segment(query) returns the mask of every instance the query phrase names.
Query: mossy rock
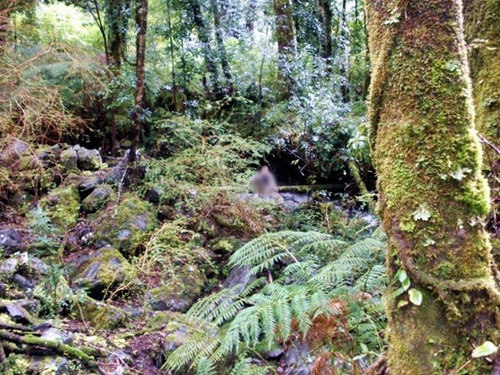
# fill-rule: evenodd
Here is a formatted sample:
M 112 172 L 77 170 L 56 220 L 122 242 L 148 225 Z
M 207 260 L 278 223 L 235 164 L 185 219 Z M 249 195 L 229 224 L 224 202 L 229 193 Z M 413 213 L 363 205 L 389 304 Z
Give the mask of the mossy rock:
M 85 297 L 84 300 L 74 304 L 72 312 L 75 317 L 80 319 L 83 318 L 87 322 L 91 324 L 96 328 L 101 329 L 112 329 L 124 326 L 128 319 L 127 313 L 123 310 L 110 304 L 100 302 L 89 297 Z
M 188 264 L 178 268 L 174 279 L 168 280 L 165 285 L 160 286 L 151 290 L 147 296 L 149 304 L 153 310 L 157 310 L 164 311 L 164 310 L 185 312 L 189 309 L 202 292 L 203 288 L 207 281 L 205 274 L 195 267 Z
M 115 195 L 112 187 L 108 185 L 102 185 L 95 188 L 90 195 L 85 198 L 82 202 L 82 206 L 83 210 L 87 213 L 92 213 L 97 211 L 106 205 L 110 200 L 114 199 Z
M 223 237 L 225 238 L 220 238 L 210 241 L 210 249 L 217 254 L 232 253 L 242 245 L 242 241 L 235 237 Z
M 88 288 L 90 292 L 96 295 L 101 295 L 105 291 L 111 291 L 117 286 L 133 277 L 133 268 L 120 252 L 110 246 L 106 246 L 92 254 L 86 255 L 77 260 L 75 264 L 76 268 L 71 277 L 73 284 L 82 287 Z
M 60 162 L 63 167 L 68 171 L 77 169 L 77 165 L 78 157 L 77 153 L 74 149 L 70 148 L 61 152 L 60 157 Z
M 41 199 L 40 204 L 43 209 L 49 217 L 51 221 L 61 232 L 65 232 L 73 227 L 76 223 L 80 215 L 80 201 L 77 189 L 73 186 L 68 186 L 55 189 L 50 191 L 48 195 Z
M 102 223 L 97 231 L 97 235 L 100 240 L 108 242 L 114 247 L 123 253 L 133 255 L 139 246 L 147 241 L 149 232 L 156 227 L 157 221 L 154 207 L 149 203 L 142 200 L 134 194 L 125 194 L 117 205 L 113 213 L 113 217 L 109 217 L 103 218 Z

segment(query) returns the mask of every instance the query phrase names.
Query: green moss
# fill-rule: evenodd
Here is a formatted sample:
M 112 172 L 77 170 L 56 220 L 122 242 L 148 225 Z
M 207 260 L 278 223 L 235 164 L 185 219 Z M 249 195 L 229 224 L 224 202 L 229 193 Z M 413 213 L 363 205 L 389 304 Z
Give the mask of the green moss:
M 65 232 L 73 227 L 76 223 L 80 215 L 80 201 L 77 189 L 73 186 L 66 187 L 63 187 L 51 190 L 47 196 L 40 200 L 40 204 L 54 225 L 58 227 L 61 232 Z

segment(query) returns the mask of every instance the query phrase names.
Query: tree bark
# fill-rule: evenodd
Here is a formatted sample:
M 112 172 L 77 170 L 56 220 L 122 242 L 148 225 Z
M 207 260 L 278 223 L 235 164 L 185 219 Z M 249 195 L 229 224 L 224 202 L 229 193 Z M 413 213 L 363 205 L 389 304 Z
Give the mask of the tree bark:
M 125 30 L 126 22 L 124 18 L 124 4 L 122 0 L 108 0 L 106 8 L 106 16 L 108 28 L 109 53 L 111 57 L 113 65 L 118 73 L 120 72 L 122 63 L 122 51 L 125 40 Z
M 129 161 L 133 163 L 136 159 L 136 152 L 138 145 L 140 135 L 142 131 L 142 118 L 145 83 L 145 66 L 146 44 L 148 5 L 148 0 L 140 0 L 136 12 L 136 25 L 138 30 L 136 38 L 136 83 L 135 104 L 133 116 L 134 128 L 131 148 L 129 155 Z
M 480 1 L 470 0 L 464 0 L 464 8 L 466 37 L 470 50 L 469 56 L 476 114 L 476 127 L 482 135 L 496 146 L 500 146 L 500 0 L 484 0 Z M 500 172 L 500 156 L 492 148 L 485 146 L 484 150 L 489 169 L 494 177 Z M 495 179 L 490 179 L 492 186 L 499 186 Z
M 217 2 L 217 0 L 211 0 L 211 6 L 214 19 L 215 35 L 218 49 L 218 53 L 222 68 L 223 73 L 226 80 L 229 93 L 231 93 L 234 91 L 234 87 L 227 55 L 226 49 L 225 49 L 223 37 L 221 25 L 221 18 Z
M 288 72 L 290 63 L 292 62 L 296 47 L 294 25 L 291 5 L 290 0 L 274 0 L 275 21 L 276 25 L 275 34 L 278 46 L 278 82 L 281 99 L 287 99 L 291 96 L 292 88 L 292 84 Z
M 329 0 L 318 0 L 318 4 L 321 26 L 322 24 L 323 33 L 321 53 L 322 56 L 326 61 L 330 69 L 332 61 L 333 44 L 332 39 L 332 21 L 333 17 L 331 5 Z
M 388 236 L 388 269 L 390 283 L 387 298 L 388 330 L 388 363 L 391 374 L 447 374 L 464 366 L 470 374 L 486 374 L 492 371 L 492 363 L 481 359 L 471 359 L 472 349 L 488 340 L 500 345 L 500 292 L 493 276 L 489 239 L 483 228 L 482 219 L 489 210 L 489 191 L 481 172 L 481 150 L 474 126 L 474 111 L 463 27 L 462 0 L 367 0 L 368 29 L 372 69 L 369 116 L 375 141 L 374 160 L 378 175 L 379 208 L 384 228 Z M 403 280 L 403 269 L 411 282 L 411 293 L 402 288 L 398 276 Z M 412 300 L 417 303 L 419 291 L 422 297 L 421 305 L 413 304 Z
M 211 48 L 210 39 L 210 34 L 202 14 L 201 8 L 198 0 L 189 0 L 190 5 L 198 35 L 198 37 L 201 43 L 207 72 L 210 78 L 210 82 L 208 84 L 205 79 L 204 82 L 205 90 L 208 98 L 213 98 L 218 96 L 221 90 L 215 58 Z

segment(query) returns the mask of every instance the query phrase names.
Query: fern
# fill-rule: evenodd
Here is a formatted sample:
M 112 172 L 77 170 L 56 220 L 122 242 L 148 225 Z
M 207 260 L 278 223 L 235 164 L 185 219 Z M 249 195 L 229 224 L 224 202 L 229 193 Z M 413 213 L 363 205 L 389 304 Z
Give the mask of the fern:
M 385 320 L 379 297 L 385 285 L 385 268 L 383 260 L 385 251 L 385 237 L 381 231 L 375 231 L 372 236 L 352 244 L 339 240 L 327 233 L 283 231 L 263 235 L 251 241 L 234 253 L 228 263 L 231 268 L 250 267 L 251 274 L 258 275 L 264 271 L 274 272 L 275 280 L 269 283 L 265 277 L 258 278 L 244 288 L 240 285 L 217 292 L 199 301 L 186 314 L 199 328 L 186 343 L 169 356 L 164 367 L 174 373 L 189 364 L 200 374 L 210 374 L 217 365 L 230 358 L 240 357 L 230 373 L 258 373 L 245 353 L 254 352 L 267 352 L 286 341 L 295 330 L 304 338 L 318 315 L 333 316 L 340 313 L 331 304 L 332 299 L 348 297 L 349 325 L 357 336 L 356 342 L 369 348 L 379 348 L 384 344 L 379 334 Z M 313 254 L 330 250 L 332 261 L 323 266 Z M 369 294 L 374 296 L 371 301 L 363 301 L 364 296 Z

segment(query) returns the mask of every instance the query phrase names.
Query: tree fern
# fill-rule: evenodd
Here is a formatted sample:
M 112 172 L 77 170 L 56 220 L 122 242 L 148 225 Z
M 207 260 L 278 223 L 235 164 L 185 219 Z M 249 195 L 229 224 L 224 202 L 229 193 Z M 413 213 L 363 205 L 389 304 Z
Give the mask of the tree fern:
M 349 296 L 348 305 L 350 312 L 349 323 L 355 334 L 359 336 L 358 342 L 379 347 L 381 340 L 378 333 L 383 322 L 383 312 L 375 311 L 373 317 L 367 313 L 370 306 L 379 301 L 378 297 L 385 285 L 385 268 L 383 262 L 385 247 L 385 239 L 382 231 L 375 231 L 372 236 L 352 244 L 338 240 L 327 233 L 283 231 L 264 235 L 251 241 L 234 253 L 229 262 L 230 268 L 250 267 L 250 272 L 258 276 L 263 271 L 274 272 L 274 282 L 269 282 L 266 277 L 261 277 L 242 288 L 241 284 L 229 289 L 224 289 L 197 302 L 186 314 L 198 328 L 191 339 L 171 354 L 164 365 L 167 370 L 177 372 L 189 363 L 200 374 L 207 374 L 229 358 L 239 357 L 231 373 L 245 369 L 253 373 L 251 362 L 244 354 L 251 352 L 266 352 L 285 342 L 296 328 L 301 337 L 306 336 L 315 318 L 320 315 L 333 316 L 340 313 L 331 302 L 334 298 Z M 333 260 L 324 266 L 312 255 L 326 250 L 330 251 Z M 372 301 L 368 302 L 362 300 L 369 293 L 375 296 Z

